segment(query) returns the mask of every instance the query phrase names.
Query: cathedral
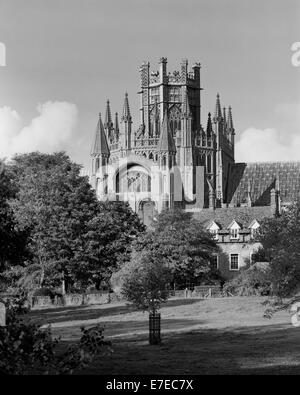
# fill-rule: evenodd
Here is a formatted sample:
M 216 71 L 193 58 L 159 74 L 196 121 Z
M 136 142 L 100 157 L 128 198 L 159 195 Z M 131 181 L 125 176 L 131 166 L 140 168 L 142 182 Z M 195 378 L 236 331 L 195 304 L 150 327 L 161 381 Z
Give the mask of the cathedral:
M 90 181 L 100 200 L 127 201 L 146 225 L 150 224 L 154 213 L 176 206 L 193 213 L 194 218 L 212 235 L 219 245 L 220 251 L 215 258 L 215 265 L 226 279 L 234 277 L 242 267 L 251 261 L 251 256 L 260 246 L 255 237 L 255 233 L 264 218 L 280 215 L 287 206 L 300 199 L 300 162 L 242 163 L 236 163 L 234 158 L 235 132 L 231 107 L 222 108 L 219 94 L 217 94 L 214 112 L 208 114 L 203 128 L 201 120 L 201 99 L 200 64 L 196 63 L 189 70 L 187 59 L 181 61 L 179 71 L 167 72 L 167 58 L 160 58 L 158 70 L 150 71 L 150 63 L 143 63 L 140 68 L 140 115 L 139 126 L 134 129 L 127 92 L 125 96 L 123 110 L 120 120 L 117 112 L 113 118 L 108 100 L 104 119 L 99 115 L 91 152 L 92 167 L 90 174 Z
M 160 212 L 164 208 L 179 206 L 186 210 L 197 212 L 204 208 L 224 207 L 226 192 L 227 178 L 234 163 L 234 130 L 231 107 L 221 109 L 220 96 L 217 94 L 214 114 L 208 114 L 205 129 L 201 123 L 201 100 L 200 63 L 195 63 L 190 70 L 186 58 L 180 64 L 180 69 L 170 73 L 167 69 L 167 58 L 160 58 L 158 71 L 150 71 L 150 63 L 144 63 L 140 68 L 140 122 L 136 130 L 133 129 L 128 95 L 125 94 L 123 112 L 119 122 L 117 113 L 112 117 L 109 100 L 106 107 L 105 119 L 99 118 L 91 153 L 92 161 L 92 173 L 91 182 L 100 200 L 124 200 L 129 202 L 133 210 L 139 214 L 146 224 L 152 216 L 154 211 Z

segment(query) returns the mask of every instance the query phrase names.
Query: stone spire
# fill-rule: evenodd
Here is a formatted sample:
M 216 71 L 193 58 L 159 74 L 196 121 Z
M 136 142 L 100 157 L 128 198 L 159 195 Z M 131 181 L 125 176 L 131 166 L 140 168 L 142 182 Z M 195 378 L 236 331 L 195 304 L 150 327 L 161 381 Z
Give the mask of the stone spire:
M 110 104 L 109 100 L 107 100 L 106 111 L 104 127 L 106 129 L 111 129 L 113 126 L 112 119 L 111 115 Z
M 207 135 L 211 135 L 213 134 L 213 130 L 211 117 L 211 113 L 209 111 L 208 116 L 208 118 L 206 131 Z
M 214 117 L 214 121 L 215 123 L 221 121 L 222 119 L 222 114 L 221 110 L 220 97 L 219 92 L 217 95 L 216 102 L 215 113 Z
M 128 94 L 126 91 L 125 96 L 123 110 L 122 120 L 127 121 L 131 121 L 131 117 L 129 103 L 128 98 Z
M 176 153 L 176 149 L 174 140 L 171 134 L 170 129 L 169 121 L 167 112 L 166 110 L 164 116 L 163 120 L 162 127 L 158 144 L 157 149 L 158 152 L 163 152 Z
M 226 109 L 227 108 L 223 107 L 223 133 L 226 134 L 227 130 L 227 120 L 226 113 Z
M 99 114 L 99 118 L 96 130 L 94 141 L 92 146 L 91 155 L 94 156 L 98 156 L 102 155 L 102 156 L 107 158 L 111 155 L 109 150 L 106 136 L 100 113 Z
M 232 132 L 233 131 L 234 131 L 232 116 L 232 111 L 231 106 L 229 106 L 228 113 L 227 121 L 227 125 L 228 131 Z
M 190 108 L 188 94 L 187 90 L 185 93 L 183 105 L 183 117 L 186 118 L 190 118 L 192 115 Z
M 116 111 L 115 116 L 115 135 L 117 141 L 119 138 L 119 125 L 118 118 L 118 114 Z

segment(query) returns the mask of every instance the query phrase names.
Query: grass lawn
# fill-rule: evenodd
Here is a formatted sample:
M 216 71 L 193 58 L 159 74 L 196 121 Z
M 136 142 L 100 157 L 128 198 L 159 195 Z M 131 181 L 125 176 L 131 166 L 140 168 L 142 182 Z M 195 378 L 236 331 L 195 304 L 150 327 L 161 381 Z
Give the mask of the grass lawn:
M 162 345 L 151 347 L 148 343 L 148 314 L 137 311 L 124 303 L 77 307 L 69 307 L 34 311 L 30 312 L 30 318 L 45 325 L 51 324 L 53 333 L 61 337 L 67 344 L 79 339 L 81 326 L 89 326 L 99 323 L 103 324 L 105 337 L 112 341 L 113 353 L 97 358 L 89 369 L 79 373 L 86 374 L 219 374 L 300 374 L 300 328 L 296 328 L 291 325 L 289 313 L 285 311 L 276 314 L 271 320 L 263 318 L 264 306 L 261 305 L 263 298 L 232 297 L 234 298 L 199 299 L 172 299 L 161 309 L 162 323 Z

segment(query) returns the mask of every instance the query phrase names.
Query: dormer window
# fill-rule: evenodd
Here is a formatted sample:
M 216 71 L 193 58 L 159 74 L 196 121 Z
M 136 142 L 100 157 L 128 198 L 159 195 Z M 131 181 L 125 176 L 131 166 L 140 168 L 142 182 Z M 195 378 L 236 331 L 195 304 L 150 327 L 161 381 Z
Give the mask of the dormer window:
M 216 229 L 212 230 L 210 232 L 212 235 L 214 240 L 218 240 L 218 230 Z
M 233 239 L 237 239 L 239 238 L 239 234 L 238 229 L 232 228 L 234 229 L 230 229 L 230 238 Z
M 239 231 L 241 228 L 241 227 L 235 220 L 229 225 L 228 230 L 229 228 L 230 238 L 232 240 L 238 240 L 239 238 Z
M 259 222 L 255 219 L 256 220 L 253 220 L 249 226 L 249 228 L 251 232 L 251 238 L 254 239 L 258 232 L 258 230 L 260 226 Z
M 212 236 L 214 240 L 218 240 L 219 236 L 218 233 L 220 229 L 220 227 L 216 222 L 212 221 L 207 229 L 208 229 L 208 230 Z

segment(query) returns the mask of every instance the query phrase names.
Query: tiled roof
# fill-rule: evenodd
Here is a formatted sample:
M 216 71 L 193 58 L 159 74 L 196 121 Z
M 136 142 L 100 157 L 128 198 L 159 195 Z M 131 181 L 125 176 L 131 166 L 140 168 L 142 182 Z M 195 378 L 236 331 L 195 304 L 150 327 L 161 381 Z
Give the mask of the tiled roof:
M 276 180 L 279 186 L 281 201 L 284 203 L 289 203 L 300 199 L 300 162 L 267 162 L 265 163 L 237 163 L 232 167 L 228 179 L 231 181 L 227 187 L 226 195 L 228 203 L 236 205 L 247 201 L 249 189 L 252 204 L 256 206 L 264 206 L 270 204 L 270 192 L 275 186 Z
M 235 220 L 240 224 L 241 224 L 244 229 L 248 227 L 255 218 L 260 223 L 264 218 L 273 216 L 272 214 L 270 206 L 263 206 L 261 207 L 240 207 L 218 208 L 214 210 L 208 209 L 204 209 L 200 212 L 196 212 L 193 214 L 194 218 L 200 222 L 205 228 L 208 226 L 211 221 L 214 221 L 220 225 L 223 230 L 226 230 L 232 221 Z

